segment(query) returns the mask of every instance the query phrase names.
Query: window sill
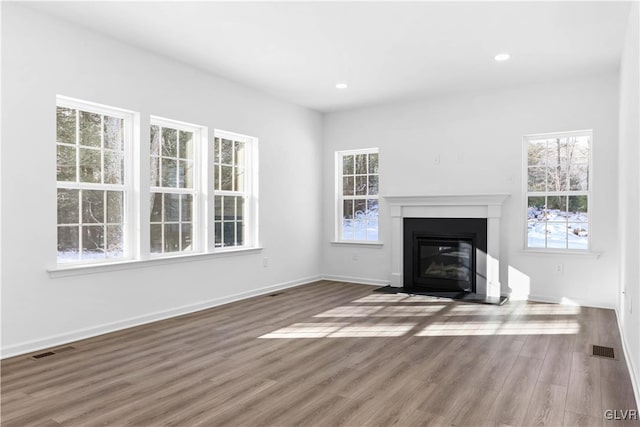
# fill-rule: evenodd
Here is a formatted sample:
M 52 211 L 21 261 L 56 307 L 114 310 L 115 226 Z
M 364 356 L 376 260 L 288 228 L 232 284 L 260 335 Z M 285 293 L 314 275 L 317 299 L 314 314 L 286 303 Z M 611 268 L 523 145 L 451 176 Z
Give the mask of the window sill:
M 565 256 L 591 258 L 600 259 L 602 252 L 572 250 L 555 249 L 557 250 L 549 249 L 522 249 L 518 252 L 525 255 L 561 256 Z
M 254 248 L 228 249 L 221 249 L 212 253 L 207 253 L 185 254 L 170 256 L 155 257 L 150 259 L 140 260 L 130 260 L 96 264 L 80 265 L 58 266 L 46 270 L 51 278 L 58 278 L 83 275 L 122 270 L 150 267 L 160 265 L 185 263 L 230 256 L 236 256 L 253 254 L 262 252 L 262 247 Z
M 372 242 L 364 241 L 330 241 L 331 246 L 364 246 L 377 247 L 381 247 L 385 244 L 381 241 Z

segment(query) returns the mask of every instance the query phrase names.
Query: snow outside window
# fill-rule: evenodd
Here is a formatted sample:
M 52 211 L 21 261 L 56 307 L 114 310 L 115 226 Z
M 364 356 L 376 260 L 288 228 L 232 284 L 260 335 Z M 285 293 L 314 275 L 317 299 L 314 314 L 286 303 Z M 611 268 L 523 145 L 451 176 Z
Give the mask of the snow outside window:
M 590 225 L 591 153 L 592 131 L 571 132 L 528 136 L 524 138 L 526 158 L 525 178 L 526 186 L 526 207 L 527 223 L 526 248 L 531 249 L 588 250 L 590 245 Z
M 379 238 L 378 216 L 379 204 L 378 190 L 379 186 L 379 155 L 377 147 L 363 150 L 342 151 L 336 153 L 336 182 L 337 204 L 337 224 L 336 237 L 338 241 L 371 242 L 377 242 Z

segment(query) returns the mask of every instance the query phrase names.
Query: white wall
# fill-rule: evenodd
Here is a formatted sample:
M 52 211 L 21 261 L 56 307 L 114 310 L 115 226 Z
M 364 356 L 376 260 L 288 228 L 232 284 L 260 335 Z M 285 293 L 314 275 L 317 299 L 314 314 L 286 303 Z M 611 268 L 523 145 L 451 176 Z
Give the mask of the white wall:
M 322 118 L 318 113 L 280 101 L 236 84 L 37 13 L 23 6 L 5 3 L 2 7 L 2 288 L 2 350 L 4 356 L 178 312 L 180 307 L 195 306 L 272 286 L 318 277 L 321 257 L 320 244 L 321 200 L 317 191 L 306 191 L 322 187 L 321 170 Z M 148 141 L 148 118 L 151 114 L 245 134 L 258 137 L 260 146 L 260 229 L 264 252 L 64 278 L 50 279 L 46 269 L 56 264 L 55 111 L 56 93 L 68 96 L 141 112 L 142 141 Z M 283 192 L 283 183 L 293 183 L 300 191 Z M 269 268 L 263 268 L 262 257 L 269 256 Z
M 500 249 L 502 292 L 506 293 L 530 279 L 529 294 L 534 298 L 555 301 L 567 298 L 586 305 L 615 307 L 618 297 L 617 188 L 618 90 L 617 69 L 608 74 L 548 83 L 501 92 L 457 95 L 329 114 L 325 116 L 324 179 L 325 220 L 324 235 L 324 272 L 333 276 L 355 277 L 374 282 L 388 281 L 390 269 L 390 219 L 383 201 L 381 211 L 381 237 L 385 244 L 382 248 L 333 245 L 327 242 L 333 238 L 334 184 L 334 152 L 338 150 L 380 147 L 380 191 L 382 195 L 410 195 L 494 193 L 511 193 L 503 208 Z M 523 254 L 525 221 L 522 188 L 522 135 L 581 129 L 594 129 L 593 157 L 592 244 L 594 251 L 603 252 L 601 257 L 533 255 Z M 556 273 L 556 264 L 563 264 L 563 273 Z M 511 267 L 511 281 L 508 276 Z
M 632 4 L 620 71 L 620 139 L 619 162 L 619 212 L 620 234 L 620 280 L 621 296 L 618 315 L 631 366 L 632 374 L 635 380 L 636 397 L 640 402 L 640 244 L 640 81 L 640 5 L 636 2 Z

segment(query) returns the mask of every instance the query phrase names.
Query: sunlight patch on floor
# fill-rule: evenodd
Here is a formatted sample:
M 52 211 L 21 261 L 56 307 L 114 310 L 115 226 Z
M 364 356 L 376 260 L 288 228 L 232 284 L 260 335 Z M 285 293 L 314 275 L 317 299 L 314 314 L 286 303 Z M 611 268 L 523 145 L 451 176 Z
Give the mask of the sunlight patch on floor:
M 580 307 L 576 306 L 566 306 L 546 304 L 534 305 L 528 305 L 517 308 L 515 313 L 523 315 L 576 315 L 580 313 Z M 513 315 L 513 313 L 500 307 L 484 306 L 459 305 L 451 308 L 444 316 L 479 315 Z
M 394 337 L 404 335 L 414 327 L 416 323 L 386 324 L 369 324 L 364 323 L 360 324 L 340 323 L 297 323 L 292 325 L 261 336 L 258 338 L 323 338 L 366 337 Z
M 396 317 L 419 316 L 431 316 L 446 307 L 446 305 L 429 305 L 427 306 L 343 306 L 334 308 L 313 316 L 317 318 L 328 317 Z
M 471 321 L 462 323 L 456 322 L 436 322 L 427 326 L 415 335 L 418 336 L 465 336 L 488 335 L 545 335 L 568 334 L 577 334 L 580 330 L 580 326 L 578 322 L 574 320 L 548 320 L 544 321 L 513 321 L 505 322 L 497 321 L 475 322 Z

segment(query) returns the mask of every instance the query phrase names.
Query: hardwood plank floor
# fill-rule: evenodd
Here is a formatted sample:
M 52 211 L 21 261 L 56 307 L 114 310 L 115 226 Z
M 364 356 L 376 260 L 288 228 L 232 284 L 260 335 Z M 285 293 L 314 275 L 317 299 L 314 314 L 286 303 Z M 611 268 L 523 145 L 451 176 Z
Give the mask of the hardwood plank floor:
M 374 293 L 371 286 L 324 281 L 280 292 L 277 296 L 262 296 L 73 343 L 74 349 L 36 360 L 25 355 L 1 361 L 1 422 L 3 427 L 46 426 L 296 426 L 479 426 L 640 425 L 638 421 L 605 421 L 604 410 L 637 410 L 613 311 L 513 301 L 501 307 L 457 302 L 429 297 Z M 592 344 L 615 347 L 616 360 L 594 358 L 590 354 Z

